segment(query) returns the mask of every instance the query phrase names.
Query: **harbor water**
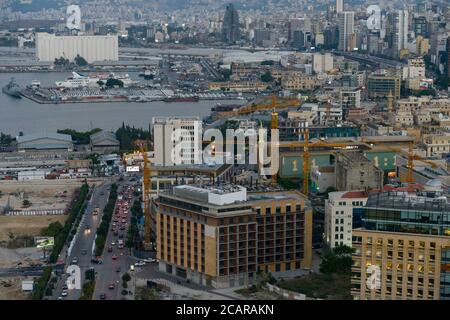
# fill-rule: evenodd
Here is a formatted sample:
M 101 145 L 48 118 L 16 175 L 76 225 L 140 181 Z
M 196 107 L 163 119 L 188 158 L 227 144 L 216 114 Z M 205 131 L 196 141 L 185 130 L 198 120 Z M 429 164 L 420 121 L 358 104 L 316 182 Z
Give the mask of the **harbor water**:
M 115 130 L 121 126 L 123 122 L 128 125 L 143 128 L 148 128 L 153 116 L 198 116 L 202 118 L 208 115 L 212 107 L 219 102 L 226 103 L 226 101 L 208 100 L 196 102 L 174 102 L 168 103 L 160 101 L 139 103 L 120 102 L 106 103 L 39 104 L 25 98 L 16 99 L 0 92 L 0 132 L 16 135 L 20 132 L 29 133 L 55 132 L 59 129 L 69 128 L 83 131 L 98 127 L 107 130 Z M 32 80 L 39 80 L 42 86 L 53 86 L 55 81 L 66 79 L 71 73 L 53 72 L 41 72 L 37 73 L 0 73 L 0 87 L 5 86 L 13 76 L 17 83 L 22 87 L 30 85 Z M 137 73 L 130 72 L 129 74 L 132 79 L 144 81 Z M 233 103 L 242 103 L 242 101 L 233 101 Z

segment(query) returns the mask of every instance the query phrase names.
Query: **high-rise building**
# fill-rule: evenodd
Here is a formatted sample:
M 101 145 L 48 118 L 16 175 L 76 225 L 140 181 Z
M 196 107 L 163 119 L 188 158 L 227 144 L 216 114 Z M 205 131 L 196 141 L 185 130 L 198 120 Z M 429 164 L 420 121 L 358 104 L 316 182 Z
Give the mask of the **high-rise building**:
M 447 52 L 447 77 L 449 77 L 450 79 L 450 37 L 448 37 L 447 40 L 446 50 Z
M 184 165 L 201 164 L 202 122 L 198 117 L 155 117 L 152 119 L 154 142 L 155 157 L 151 164 L 158 165 L 170 166 L 177 165 Z
M 419 36 L 428 37 L 428 22 L 425 16 L 420 16 L 418 17 L 414 17 L 413 20 L 413 29 L 416 37 Z
M 405 191 L 392 191 L 373 194 L 369 196 L 363 211 L 362 222 L 363 228 L 353 229 L 352 247 L 356 250 L 352 256 L 353 261 L 351 283 L 351 293 L 354 299 L 410 300 L 434 300 L 450 298 L 450 205 L 446 197 L 442 197 L 442 184 L 436 180 L 432 180 L 424 186 L 423 194 L 411 194 Z
M 341 51 L 350 51 L 354 49 L 350 47 L 351 42 L 351 38 L 354 33 L 354 12 L 343 12 L 339 13 L 339 44 L 338 49 Z
M 311 267 L 312 261 L 312 208 L 310 202 L 299 192 L 268 192 L 263 195 L 248 193 L 245 187 L 230 185 L 201 186 L 197 185 L 183 185 L 175 187 L 169 191 L 160 193 L 157 201 L 156 225 L 157 235 L 157 256 L 159 260 L 159 270 L 196 283 L 217 288 L 250 285 L 257 282 L 257 272 L 268 272 L 275 273 Z
M 343 0 L 336 0 L 336 12 L 339 13 L 343 12 L 344 8 L 344 5 Z
M 395 12 L 393 21 L 394 25 L 393 32 L 394 32 L 393 36 L 392 51 L 394 57 L 399 57 L 401 51 L 407 48 L 408 44 L 408 15 L 409 15 L 407 10 L 399 10 Z
M 223 41 L 228 43 L 233 44 L 240 40 L 240 36 L 239 17 L 238 13 L 233 4 L 230 3 L 226 6 L 226 10 L 224 15 L 222 29 L 222 33 Z

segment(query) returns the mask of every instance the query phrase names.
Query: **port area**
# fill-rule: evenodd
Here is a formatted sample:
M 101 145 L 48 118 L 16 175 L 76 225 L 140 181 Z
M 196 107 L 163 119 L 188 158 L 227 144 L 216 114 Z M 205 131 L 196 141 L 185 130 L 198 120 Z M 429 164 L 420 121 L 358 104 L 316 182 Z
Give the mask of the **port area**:
M 32 88 L 29 87 L 21 91 L 22 96 L 40 104 L 86 103 L 127 102 L 150 102 L 154 101 L 173 102 L 195 102 L 201 100 L 239 100 L 243 97 L 234 93 L 213 92 L 191 93 L 175 92 L 171 90 L 163 89 L 133 88 L 115 88 L 107 89 L 87 88 L 67 89 L 61 90 L 57 88 L 48 87 Z

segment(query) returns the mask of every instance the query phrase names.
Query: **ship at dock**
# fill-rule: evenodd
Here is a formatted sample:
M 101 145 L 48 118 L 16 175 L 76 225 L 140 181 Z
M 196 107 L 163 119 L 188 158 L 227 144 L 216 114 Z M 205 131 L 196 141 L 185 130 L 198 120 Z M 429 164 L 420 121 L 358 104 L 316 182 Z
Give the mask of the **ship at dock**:
M 175 96 L 171 97 L 167 97 L 162 100 L 165 102 L 198 102 L 199 100 L 199 96 L 192 96 L 184 97 L 178 96 Z
M 20 99 L 22 97 L 21 88 L 15 81 L 13 77 L 10 82 L 5 86 L 2 88 L 2 92 L 12 97 Z

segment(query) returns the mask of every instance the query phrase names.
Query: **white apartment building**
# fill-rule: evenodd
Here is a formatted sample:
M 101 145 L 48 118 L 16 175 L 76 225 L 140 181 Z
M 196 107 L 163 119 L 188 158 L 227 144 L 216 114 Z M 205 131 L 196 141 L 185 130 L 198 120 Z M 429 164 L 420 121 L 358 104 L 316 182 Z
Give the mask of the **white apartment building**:
M 345 88 L 340 90 L 340 98 L 341 106 L 342 110 L 347 110 L 351 109 L 360 108 L 361 106 L 361 91 L 357 88 Z
M 89 35 L 62 36 L 46 33 L 36 33 L 36 57 L 38 61 L 43 61 L 52 62 L 57 58 L 63 57 L 72 61 L 73 61 L 78 54 L 85 59 L 89 64 L 95 61 L 118 61 L 118 35 L 103 35 L 99 36 Z
M 365 191 L 343 191 L 339 192 L 330 192 L 328 196 L 329 197 L 325 202 L 325 222 L 324 235 L 326 244 L 331 248 L 341 245 L 352 246 L 352 235 L 353 223 L 355 220 L 355 227 L 359 227 L 359 223 L 362 213 L 362 208 L 365 206 L 368 196 Z
M 321 53 L 315 53 L 312 58 L 313 66 L 313 71 L 316 73 L 325 73 L 333 69 L 333 57 L 331 53 L 319 54 Z
M 170 166 L 177 165 L 190 165 L 202 163 L 202 121 L 197 117 L 154 117 L 152 121 L 154 141 L 154 158 L 151 164 L 158 165 Z

